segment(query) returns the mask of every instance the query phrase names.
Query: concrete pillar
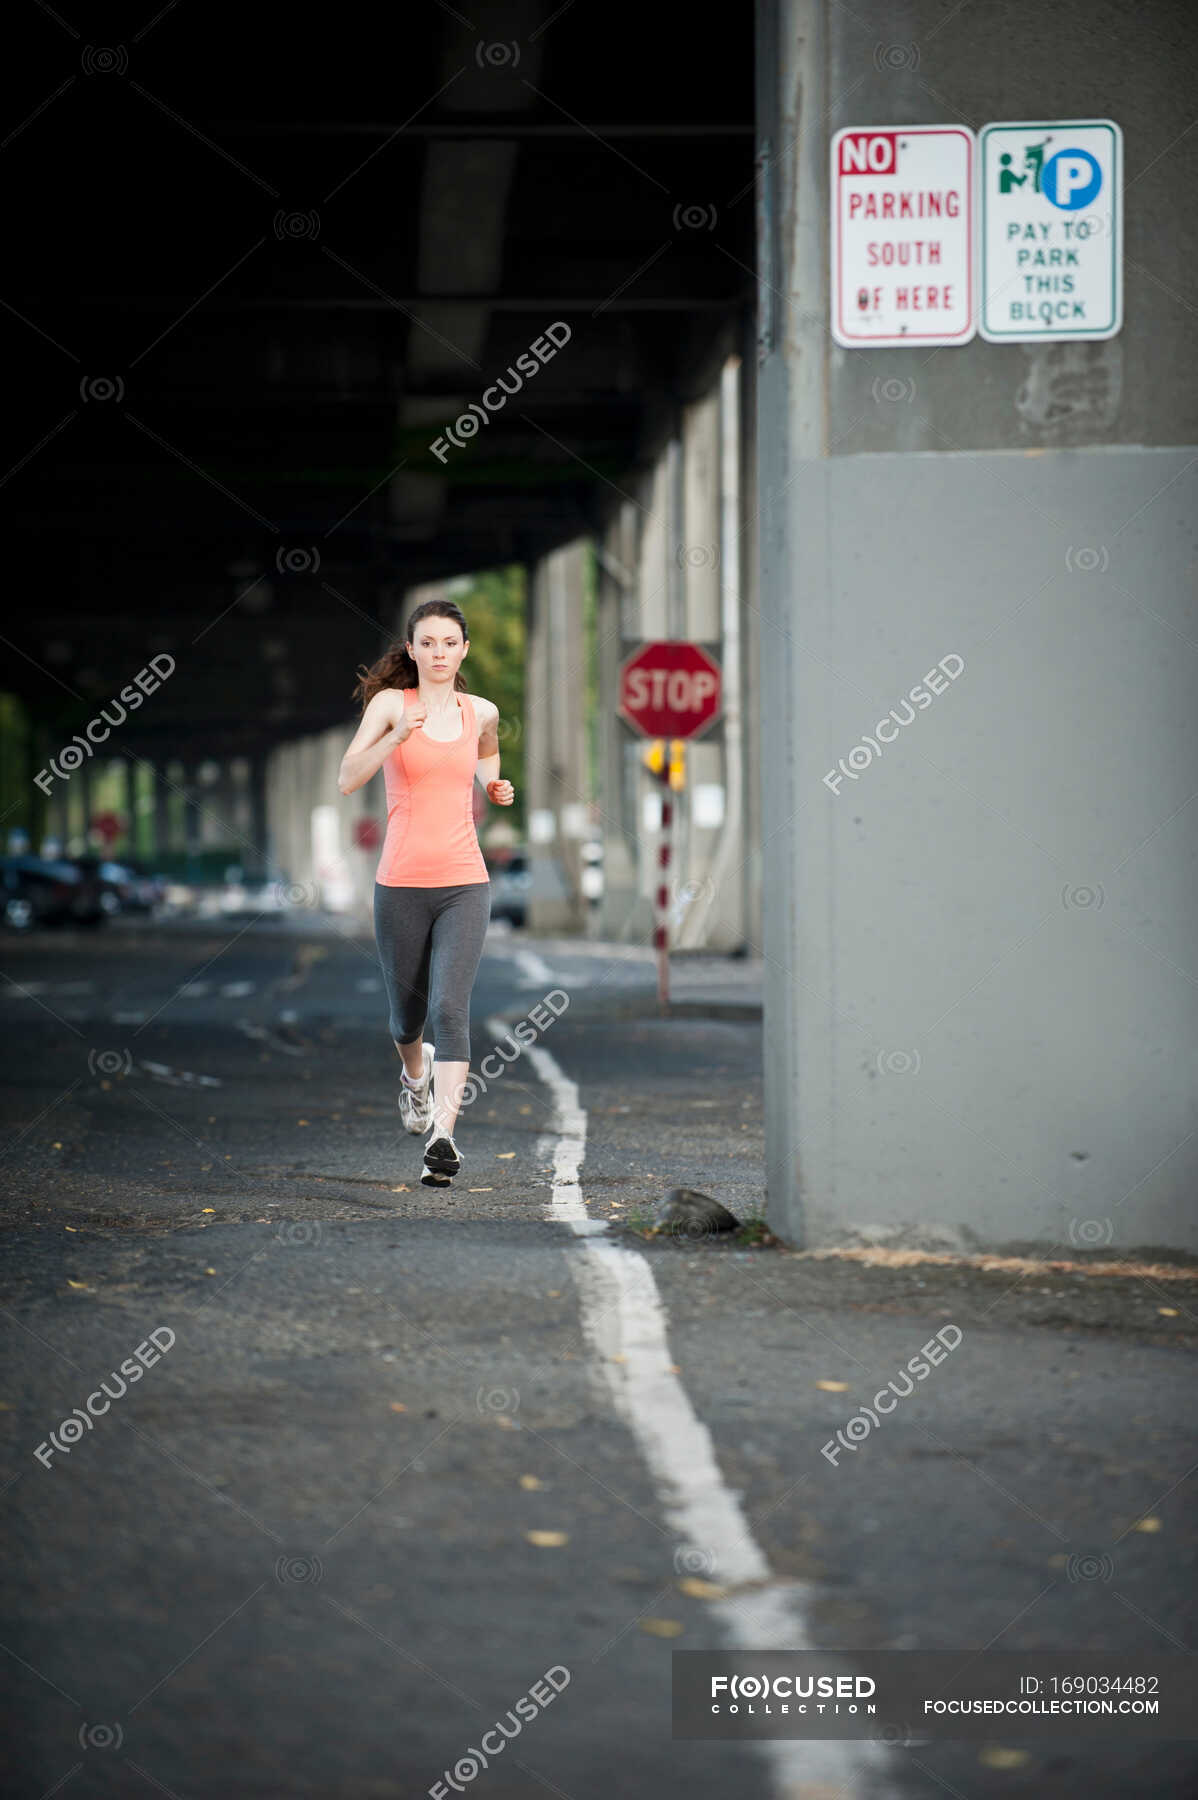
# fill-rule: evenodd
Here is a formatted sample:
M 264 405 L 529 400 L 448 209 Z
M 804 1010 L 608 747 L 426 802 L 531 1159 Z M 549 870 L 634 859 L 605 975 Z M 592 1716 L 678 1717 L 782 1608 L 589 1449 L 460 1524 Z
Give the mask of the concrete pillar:
M 199 853 L 202 842 L 201 803 L 201 792 L 199 780 L 199 763 L 194 760 L 185 760 L 182 764 L 183 812 L 183 847 L 187 858 L 189 875 L 192 871 L 192 861 Z
M 1111 1247 L 1114 1255 L 1198 1248 L 1193 1082 L 1197 1008 L 1176 981 L 1195 941 L 1198 721 L 1186 641 L 1198 640 L 1191 580 L 1198 360 L 1188 312 L 1137 259 L 1193 260 L 1196 230 L 1186 161 L 1161 140 L 1161 118 L 1187 118 L 1198 17 L 1177 12 L 1171 50 L 1142 91 L 1119 84 L 1125 46 L 1089 28 L 1085 5 L 1010 0 L 997 43 L 983 14 L 967 8 L 938 36 L 930 5 L 907 8 L 903 35 L 922 47 L 917 68 L 871 64 L 860 45 L 893 39 L 894 9 L 870 0 L 846 13 L 811 0 L 759 0 L 760 263 L 781 299 L 760 372 L 759 424 L 767 1172 L 769 1222 L 792 1245 L 873 1242 L 967 1249 Z M 1119 118 L 1154 191 L 1129 187 L 1129 221 L 1145 246 L 1126 262 L 1125 328 L 1104 343 L 840 350 L 828 332 L 828 138 L 844 124 L 926 121 L 929 92 L 959 95 L 985 64 L 980 122 L 1028 118 L 1027 45 L 1034 33 L 1039 67 L 1070 67 L 1074 93 L 1120 93 Z
M 252 848 L 246 855 L 247 877 L 254 880 L 269 879 L 273 864 L 267 797 L 267 757 L 260 752 L 250 756 L 248 771 L 249 831 Z
M 581 540 L 552 553 L 536 564 L 530 586 L 530 616 L 526 647 L 525 780 L 527 785 L 531 882 L 527 915 L 529 930 L 573 933 L 585 930 L 587 906 L 581 891 L 581 842 L 589 832 L 585 716 L 577 696 L 586 686 L 582 621 L 582 545 Z
M 78 850 L 80 854 L 92 852 L 98 847 L 90 842 L 89 831 L 93 810 L 92 762 L 85 760 L 71 780 L 77 805 L 75 821 L 75 834 L 78 839 Z
M 743 332 L 738 383 L 740 421 L 737 435 L 738 487 L 736 538 L 724 567 L 729 577 L 738 583 L 740 627 L 740 700 L 743 717 L 742 858 L 743 898 L 743 929 L 746 943 L 757 948 L 763 943 L 763 845 L 762 766 L 765 749 L 761 724 L 760 666 L 761 659 L 757 529 L 758 488 L 757 475 L 757 358 L 755 325 L 747 320 Z
M 625 618 L 636 589 L 635 507 L 623 501 L 603 529 L 597 544 L 599 573 L 597 621 L 598 745 L 600 832 L 602 837 L 604 887 L 598 914 L 599 936 L 620 939 L 637 904 L 637 829 L 635 783 L 629 780 L 630 733 L 617 713 L 619 676 L 626 633 Z
M 689 741 L 686 752 L 686 787 L 679 796 L 680 838 L 670 941 L 679 948 L 735 949 L 742 941 L 741 726 L 739 695 L 739 587 L 728 561 L 735 562 L 739 411 L 736 400 L 736 371 L 727 370 L 701 399 L 685 409 L 682 434 L 684 469 L 680 556 L 686 601 L 682 635 L 708 649 L 723 668 L 723 705 L 721 715 L 702 735 Z M 730 437 L 730 457 L 724 454 L 725 436 Z
M 127 822 L 127 830 L 122 854 L 135 860 L 140 854 L 139 827 L 140 820 L 139 807 L 140 784 L 139 779 L 140 762 L 134 755 L 126 755 L 121 758 L 123 795 L 122 806 Z
M 27 712 L 25 731 L 25 764 L 29 785 L 28 830 L 30 851 L 37 855 L 48 828 L 48 806 L 65 807 L 65 788 L 63 783 L 51 781 L 49 796 L 34 778 L 47 765 L 48 735 L 43 725 Z
M 171 853 L 175 846 L 172 841 L 170 813 L 170 783 L 165 761 L 158 759 L 153 764 L 153 817 L 152 858 L 159 858 Z
M 43 833 L 56 839 L 60 853 L 65 854 L 71 834 L 71 823 L 69 801 L 69 788 L 65 782 L 56 782 L 49 797 Z M 31 842 L 36 848 L 41 842 L 41 837 L 34 837 L 31 830 Z

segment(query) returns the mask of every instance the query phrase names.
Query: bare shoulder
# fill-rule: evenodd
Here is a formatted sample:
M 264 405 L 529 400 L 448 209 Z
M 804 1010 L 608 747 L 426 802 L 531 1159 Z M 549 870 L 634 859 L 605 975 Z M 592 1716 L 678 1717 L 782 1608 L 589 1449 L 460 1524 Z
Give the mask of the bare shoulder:
M 469 697 L 474 707 L 480 728 L 485 728 L 495 723 L 499 716 L 498 707 L 488 699 L 471 693 Z
M 381 688 L 368 703 L 363 716 L 384 723 L 397 721 L 402 715 L 405 707 L 404 691 L 395 688 Z

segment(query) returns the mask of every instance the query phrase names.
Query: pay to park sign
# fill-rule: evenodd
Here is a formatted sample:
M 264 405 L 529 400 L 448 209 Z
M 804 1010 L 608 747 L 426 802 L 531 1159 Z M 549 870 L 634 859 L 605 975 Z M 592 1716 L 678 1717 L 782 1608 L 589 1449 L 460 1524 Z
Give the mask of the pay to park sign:
M 982 337 L 988 340 L 1026 342 L 1057 338 L 1098 339 L 1115 335 L 1122 327 L 1122 134 L 1119 126 L 1110 120 L 987 124 L 980 132 Z

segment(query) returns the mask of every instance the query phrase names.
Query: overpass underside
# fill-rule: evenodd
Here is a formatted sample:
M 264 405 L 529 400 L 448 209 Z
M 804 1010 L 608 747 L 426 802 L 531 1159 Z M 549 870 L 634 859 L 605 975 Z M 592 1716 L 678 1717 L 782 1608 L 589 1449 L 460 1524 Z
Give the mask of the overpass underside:
M 792 1243 L 1194 1247 L 1194 687 L 1194 346 L 1182 293 L 1192 266 L 1194 16 L 1180 4 L 1152 9 L 1169 54 L 1129 61 L 1118 29 L 1094 33 L 1082 5 L 907 9 L 898 45 L 892 8 L 764 0 L 710 34 L 642 9 L 499 5 L 387 15 L 345 6 L 322 53 L 217 8 L 204 50 L 157 17 L 127 46 L 86 50 L 49 14 L 29 60 L 28 114 L 8 145 L 20 283 L 4 321 L 21 374 L 8 407 L 10 548 L 22 603 L 6 628 L 4 804 L 38 842 L 79 840 L 100 805 L 126 819 L 129 849 L 188 868 L 225 859 L 339 910 L 367 912 L 383 805 L 380 781 L 342 800 L 336 767 L 355 725 L 352 682 L 428 596 L 470 597 L 476 691 L 505 682 L 503 754 L 532 868 L 528 928 L 647 943 L 659 918 L 661 789 L 617 709 L 620 663 L 649 639 L 694 640 L 721 665 L 722 711 L 687 751 L 664 900 L 672 947 L 764 954 L 770 1217 Z M 1119 112 L 1129 157 L 1126 327 L 1104 343 L 843 350 L 829 336 L 828 143 L 840 125 L 1090 116 Z M 515 569 L 526 600 L 514 640 L 470 577 Z M 939 669 L 936 702 L 894 733 L 874 728 Z M 169 672 L 113 725 L 113 701 L 154 661 Z M 512 820 L 479 814 L 483 847 L 507 848 Z

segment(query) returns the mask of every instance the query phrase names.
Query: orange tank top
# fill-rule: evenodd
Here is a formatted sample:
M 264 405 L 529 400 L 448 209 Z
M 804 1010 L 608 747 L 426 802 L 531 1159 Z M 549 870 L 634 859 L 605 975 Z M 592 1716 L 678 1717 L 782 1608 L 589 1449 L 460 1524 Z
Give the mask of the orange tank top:
M 489 876 L 477 837 L 473 815 L 473 791 L 478 754 L 478 736 L 475 711 L 468 694 L 457 691 L 461 732 L 452 742 L 427 738 L 424 726 L 415 728 L 403 744 L 396 745 L 383 764 L 387 809 L 387 829 L 375 881 L 384 886 L 438 887 L 489 881 Z M 403 689 L 405 712 L 409 710 L 409 695 L 418 698 L 418 689 Z

